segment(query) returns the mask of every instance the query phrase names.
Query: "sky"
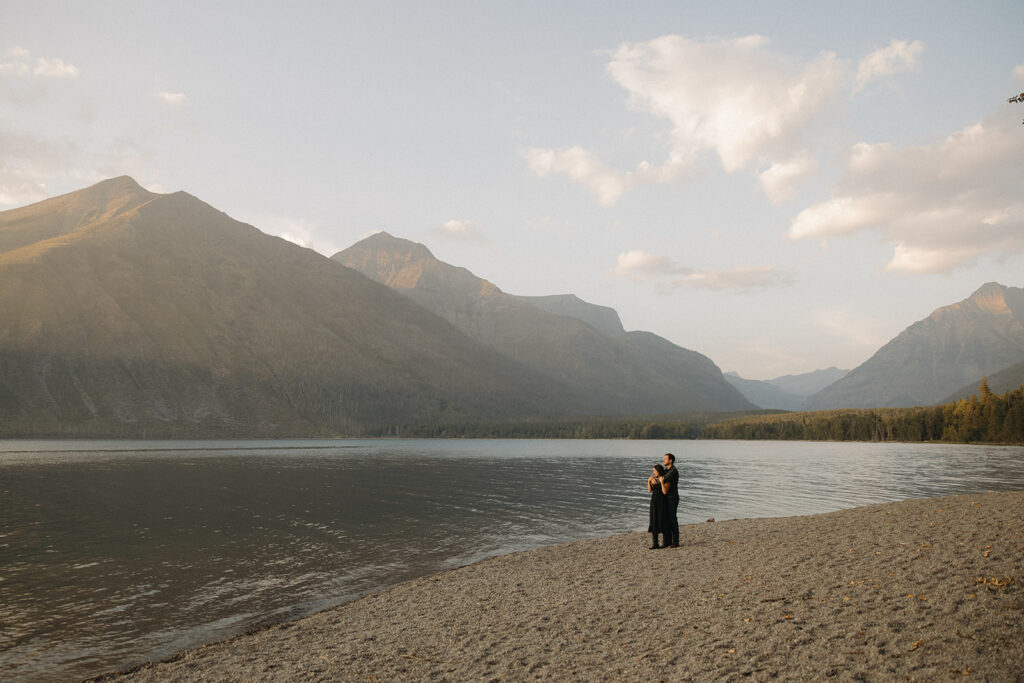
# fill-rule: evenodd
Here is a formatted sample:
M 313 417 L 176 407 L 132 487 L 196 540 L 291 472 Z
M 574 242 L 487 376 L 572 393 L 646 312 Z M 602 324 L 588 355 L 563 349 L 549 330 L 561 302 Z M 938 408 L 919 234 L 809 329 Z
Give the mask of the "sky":
M 501 2 L 65 2 L 0 0 L 0 210 L 15 208 L 125 174 L 157 193 L 183 190 L 240 220 L 329 256 L 380 230 L 424 244 L 437 256 L 518 295 L 567 294 L 617 310 L 626 328 L 649 330 L 754 380 L 830 367 L 855 368 L 906 327 L 992 281 L 1024 287 L 1024 105 L 1007 99 L 1024 91 L 1024 3 L 1006 2 Z

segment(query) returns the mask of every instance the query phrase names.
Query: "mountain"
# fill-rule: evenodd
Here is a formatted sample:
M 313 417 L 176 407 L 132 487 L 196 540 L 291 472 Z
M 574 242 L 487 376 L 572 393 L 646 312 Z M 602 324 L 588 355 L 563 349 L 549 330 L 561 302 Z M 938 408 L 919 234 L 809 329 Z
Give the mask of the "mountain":
M 734 386 L 743 394 L 745 398 L 758 407 L 766 409 L 798 410 L 807 397 L 790 393 L 766 381 L 745 379 L 734 372 L 727 372 L 724 376 L 727 381 Z
M 0 212 L 0 432 L 5 436 L 78 435 L 115 436 L 319 435 L 358 434 L 404 423 L 490 419 L 572 412 L 585 408 L 575 392 L 474 340 L 449 323 L 406 298 L 331 259 L 241 223 L 184 192 L 154 195 L 124 176 L 23 208 Z
M 725 373 L 725 377 L 728 382 L 739 389 L 746 398 L 757 406 L 767 409 L 799 410 L 808 397 L 824 388 L 849 372 L 831 366 L 831 368 L 794 375 L 788 375 L 768 380 L 752 380 L 743 378 L 734 372 Z
M 793 394 L 808 397 L 818 392 L 837 381 L 849 373 L 849 369 L 841 369 L 834 367 L 816 370 L 808 373 L 781 376 L 766 382 L 787 392 Z
M 984 378 L 987 383 L 991 392 L 1001 395 L 1009 391 L 1013 391 L 1024 385 L 1024 361 L 971 382 L 962 387 L 958 391 L 954 392 L 944 399 L 941 403 L 950 403 L 965 398 L 969 398 L 973 395 L 979 394 L 978 388 Z
M 1004 286 L 993 282 L 984 285 L 963 301 L 937 309 L 925 319 L 913 324 L 884 346 L 867 361 L 847 375 L 808 399 L 803 408 L 813 410 L 818 409 L 930 405 L 942 402 L 954 392 L 972 383 L 976 387 L 982 376 L 1000 371 L 1024 360 L 1024 289 Z
M 506 357 L 574 388 L 592 414 L 661 414 L 703 410 L 726 411 L 752 409 L 752 405 L 724 380 L 718 367 L 709 358 L 646 332 L 626 332 L 613 309 L 591 305 L 573 296 L 521 297 L 510 295 L 465 269 L 439 261 L 425 246 L 380 232 L 331 257 L 400 292 L 454 324 L 458 328 Z
M 617 312 L 612 308 L 588 303 L 571 294 L 565 295 L 533 296 L 517 296 L 516 298 L 548 312 L 575 318 L 606 334 L 613 335 L 619 335 L 625 332 Z

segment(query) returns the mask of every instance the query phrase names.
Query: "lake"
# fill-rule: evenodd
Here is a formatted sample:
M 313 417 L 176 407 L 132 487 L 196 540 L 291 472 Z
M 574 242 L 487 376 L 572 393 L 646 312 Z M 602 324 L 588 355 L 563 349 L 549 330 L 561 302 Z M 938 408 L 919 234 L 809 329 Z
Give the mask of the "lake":
M 167 656 L 179 650 L 336 605 L 405 580 L 508 552 L 647 528 L 646 477 L 665 451 L 675 452 L 681 476 L 680 524 L 747 517 L 811 514 L 885 501 L 984 491 L 1024 489 L 1024 448 L 960 445 L 694 441 L 422 440 L 310 440 L 294 441 L 0 441 L 0 670 L 14 680 L 74 680 Z

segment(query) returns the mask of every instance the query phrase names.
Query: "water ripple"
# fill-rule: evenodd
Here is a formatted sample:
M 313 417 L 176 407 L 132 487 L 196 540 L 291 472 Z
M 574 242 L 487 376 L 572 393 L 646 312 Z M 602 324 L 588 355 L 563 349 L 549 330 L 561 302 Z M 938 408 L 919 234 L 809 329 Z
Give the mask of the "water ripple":
M 337 604 L 400 581 L 503 553 L 647 527 L 646 476 L 665 450 L 673 450 L 681 473 L 679 521 L 807 514 L 896 499 L 1024 487 L 1023 448 L 895 444 L 834 444 L 741 442 L 457 441 L 1 442 L 0 598 L 10 621 L 0 633 L 0 666 L 10 678 L 25 680 L 77 678 L 168 655 L 180 649 Z

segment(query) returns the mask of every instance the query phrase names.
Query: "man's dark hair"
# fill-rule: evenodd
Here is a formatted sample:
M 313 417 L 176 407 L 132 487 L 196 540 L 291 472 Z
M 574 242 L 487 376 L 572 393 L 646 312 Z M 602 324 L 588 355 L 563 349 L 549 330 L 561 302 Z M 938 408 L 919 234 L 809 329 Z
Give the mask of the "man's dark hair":
M 673 464 L 675 460 L 675 456 L 674 455 L 670 453 L 666 453 L 665 456 L 667 456 L 670 460 Z

